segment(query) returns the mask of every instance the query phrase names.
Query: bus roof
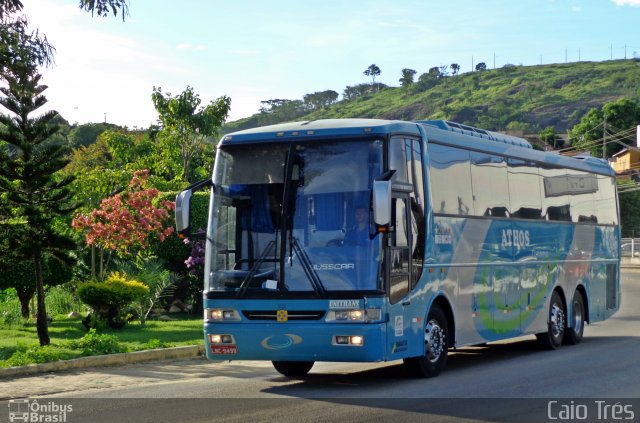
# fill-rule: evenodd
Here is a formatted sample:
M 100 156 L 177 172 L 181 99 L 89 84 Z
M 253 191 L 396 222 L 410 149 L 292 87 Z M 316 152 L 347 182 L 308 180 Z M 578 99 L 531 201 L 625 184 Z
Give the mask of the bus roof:
M 291 122 L 243 130 L 225 135 L 220 142 L 221 146 L 249 143 L 268 142 L 280 142 L 349 137 L 368 137 L 372 135 L 404 134 L 420 137 L 425 136 L 428 140 L 489 153 L 496 154 L 558 166 L 608 175 L 613 175 L 614 171 L 606 160 L 590 157 L 569 157 L 558 154 L 534 150 L 529 142 L 525 139 L 472 127 L 444 120 L 418 121 L 414 122 L 376 119 L 325 119 L 321 120 Z
M 374 119 L 324 119 L 321 120 L 293 122 L 254 128 L 228 134 L 222 138 L 221 145 L 256 142 L 261 141 L 289 141 L 294 140 L 353 136 L 386 135 L 390 133 L 403 133 L 416 136 L 422 136 L 415 123 L 410 122 Z
M 430 142 L 435 141 L 445 144 L 492 154 L 497 154 L 559 167 L 581 170 L 611 176 L 615 174 L 614 170 L 606 160 L 589 156 L 564 156 L 554 152 L 546 152 L 533 149 L 529 143 L 524 139 L 488 131 L 474 132 L 470 130 L 478 131 L 477 128 L 465 127 L 470 129 L 460 130 L 450 126 L 451 122 L 443 121 L 424 121 L 418 122 L 423 129 L 426 137 Z

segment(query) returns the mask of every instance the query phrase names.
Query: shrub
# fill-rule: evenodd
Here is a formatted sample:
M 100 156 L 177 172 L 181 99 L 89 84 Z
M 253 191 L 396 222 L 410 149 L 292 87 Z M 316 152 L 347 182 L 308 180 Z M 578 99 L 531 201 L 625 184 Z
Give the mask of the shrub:
M 73 354 L 57 348 L 51 345 L 45 346 L 33 346 L 29 347 L 21 346 L 6 361 L 7 366 L 21 366 L 34 363 L 42 363 L 73 358 Z
M 0 323 L 10 326 L 21 324 L 24 319 L 21 314 L 21 309 L 16 290 L 12 288 L 4 290 L 0 290 Z
M 121 344 L 116 336 L 105 334 L 100 334 L 95 331 L 97 330 L 93 328 L 79 340 L 69 341 L 67 346 L 72 349 L 81 350 L 83 356 L 119 353 L 127 352 L 127 347 Z
M 119 329 L 123 327 L 128 320 L 125 309 L 131 303 L 139 300 L 149 293 L 149 288 L 139 281 L 127 279 L 125 274 L 117 272 L 113 272 L 108 276 L 104 282 L 93 281 L 82 284 L 78 287 L 78 295 L 81 300 L 93 309 L 94 314 L 89 316 L 84 322 L 86 327 L 97 328 L 101 328 L 100 320 L 106 321 L 107 325 L 113 329 Z

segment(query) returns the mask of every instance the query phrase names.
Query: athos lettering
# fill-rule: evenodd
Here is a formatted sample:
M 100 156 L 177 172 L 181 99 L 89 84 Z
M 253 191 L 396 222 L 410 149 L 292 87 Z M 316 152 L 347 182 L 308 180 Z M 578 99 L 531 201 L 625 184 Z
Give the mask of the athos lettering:
M 528 230 L 515 230 L 507 229 L 502 231 L 502 248 L 504 249 L 510 247 L 515 246 L 518 251 L 522 249 L 531 245 L 530 239 L 530 235 Z

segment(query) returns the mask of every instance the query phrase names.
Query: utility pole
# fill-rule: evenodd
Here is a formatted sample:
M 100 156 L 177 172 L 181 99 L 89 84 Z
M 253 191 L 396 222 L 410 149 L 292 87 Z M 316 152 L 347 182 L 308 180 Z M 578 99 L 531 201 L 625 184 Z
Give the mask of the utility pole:
M 567 48 L 565 48 L 565 63 L 567 63 Z
M 606 138 L 607 134 L 606 123 L 606 116 L 603 112 L 604 121 L 603 126 L 603 139 L 602 158 L 605 159 L 606 159 Z

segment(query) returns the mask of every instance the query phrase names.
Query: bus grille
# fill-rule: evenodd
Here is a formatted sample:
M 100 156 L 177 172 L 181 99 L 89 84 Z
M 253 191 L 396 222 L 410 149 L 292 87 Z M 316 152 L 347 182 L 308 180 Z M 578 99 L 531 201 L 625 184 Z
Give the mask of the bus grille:
M 326 312 L 323 310 L 317 311 L 295 310 L 287 310 L 288 320 L 319 320 L 323 318 Z M 244 310 L 242 312 L 245 317 L 250 320 L 258 320 L 277 321 L 277 310 Z

